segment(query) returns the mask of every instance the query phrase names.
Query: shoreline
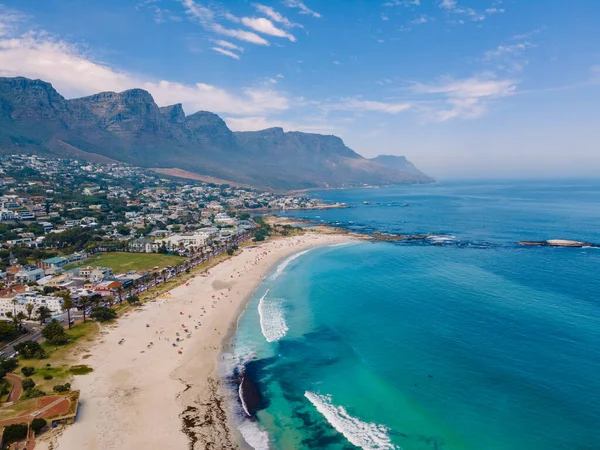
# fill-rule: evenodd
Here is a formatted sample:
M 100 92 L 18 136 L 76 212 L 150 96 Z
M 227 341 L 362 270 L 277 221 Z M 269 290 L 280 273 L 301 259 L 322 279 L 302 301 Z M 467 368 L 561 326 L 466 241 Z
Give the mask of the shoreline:
M 69 448 L 106 449 L 127 448 L 218 449 L 247 448 L 231 417 L 232 407 L 227 389 L 220 377 L 219 368 L 224 352 L 231 348 L 239 321 L 265 276 L 284 259 L 305 249 L 352 241 L 354 237 L 346 233 L 321 233 L 309 230 L 303 235 L 275 239 L 243 247 L 242 252 L 212 267 L 206 275 L 198 273 L 193 279 L 127 313 L 115 323 L 102 327 L 99 338 L 82 357 L 95 371 L 74 379 L 74 388 L 82 391 L 81 407 L 75 423 L 39 443 L 39 448 Z M 116 344 L 120 338 L 126 339 L 123 345 Z

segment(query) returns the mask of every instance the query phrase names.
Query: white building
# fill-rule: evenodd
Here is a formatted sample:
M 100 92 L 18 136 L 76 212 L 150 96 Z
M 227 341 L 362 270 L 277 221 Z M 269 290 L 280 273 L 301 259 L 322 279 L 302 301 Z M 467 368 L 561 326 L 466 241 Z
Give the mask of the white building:
M 45 270 L 41 269 L 34 266 L 26 266 L 15 274 L 15 281 L 19 283 L 26 283 L 39 280 L 45 276 Z
M 60 297 L 45 296 L 33 293 L 21 293 L 12 298 L 0 298 L 0 318 L 6 318 L 6 313 L 9 312 L 13 314 L 21 312 L 28 315 L 26 304 L 33 304 L 34 306 L 32 318 L 37 314 L 37 310 L 42 306 L 49 308 L 52 314 L 55 315 L 62 312 L 62 305 L 63 299 Z
M 214 221 L 217 223 L 232 225 L 235 224 L 236 220 L 225 213 L 217 213 L 215 216 Z
M 79 269 L 79 276 L 90 280 L 94 282 L 102 281 L 103 279 L 108 277 L 112 277 L 113 273 L 112 269 L 98 266 L 99 267 L 95 267 L 88 266 L 83 268 Z
M 160 241 L 161 245 L 165 243 L 166 247 L 170 252 L 178 249 L 193 247 L 197 248 L 204 247 L 211 236 L 211 234 L 203 231 L 195 231 L 195 232 L 176 234 L 168 237 Z

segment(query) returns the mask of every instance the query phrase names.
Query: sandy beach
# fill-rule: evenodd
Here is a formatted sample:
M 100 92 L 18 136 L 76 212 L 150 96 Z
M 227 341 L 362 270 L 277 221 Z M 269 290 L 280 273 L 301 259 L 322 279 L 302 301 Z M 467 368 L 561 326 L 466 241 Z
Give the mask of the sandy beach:
M 81 403 L 76 422 L 46 444 L 40 443 L 39 448 L 104 450 L 115 449 L 229 449 L 238 447 L 237 432 L 229 425 L 227 405 L 218 372 L 218 360 L 236 325 L 238 317 L 264 277 L 277 262 L 289 255 L 307 248 L 349 241 L 349 235 L 310 233 L 304 235 L 279 239 L 243 248 L 243 252 L 212 268 L 206 276 L 198 275 L 189 282 L 123 316 L 116 323 L 103 327 L 99 338 L 87 354 L 84 363 L 94 368 L 93 373 L 75 378 L 74 388 L 81 390 Z

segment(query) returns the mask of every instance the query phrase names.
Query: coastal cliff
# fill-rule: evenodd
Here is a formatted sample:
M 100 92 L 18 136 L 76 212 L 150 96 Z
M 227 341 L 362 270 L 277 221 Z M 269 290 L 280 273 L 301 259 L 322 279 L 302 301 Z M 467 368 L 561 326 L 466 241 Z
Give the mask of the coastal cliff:
M 435 181 L 418 170 L 402 156 L 391 165 L 389 156 L 368 160 L 349 148 L 338 136 L 284 131 L 281 127 L 249 132 L 232 132 L 219 116 L 205 110 L 186 116 L 181 104 L 159 107 L 149 92 L 141 89 L 132 89 L 121 92 L 104 92 L 78 99 L 65 99 L 47 81 L 18 78 L 0 78 L 0 153 L 35 153 L 82 159 L 103 157 L 144 167 L 184 171 L 221 180 L 266 188 L 283 189 L 331 188 L 414 183 L 430 183 Z

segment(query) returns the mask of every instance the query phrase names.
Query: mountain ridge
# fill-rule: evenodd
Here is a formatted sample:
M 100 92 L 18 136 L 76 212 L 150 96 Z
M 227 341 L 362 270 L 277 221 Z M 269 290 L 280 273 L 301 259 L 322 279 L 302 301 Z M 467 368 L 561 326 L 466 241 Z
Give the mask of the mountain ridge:
M 285 189 L 300 189 L 412 183 L 429 183 L 434 181 L 407 161 L 406 170 L 397 165 L 381 164 L 374 159 L 366 159 L 345 145 L 342 139 L 336 136 L 284 130 L 278 127 L 255 131 L 233 132 L 221 117 L 209 111 L 200 111 L 186 116 L 181 103 L 159 107 L 149 92 L 137 88 L 119 92 L 102 92 L 81 98 L 65 99 L 46 81 L 18 77 L 14 78 L 0 78 L 0 153 L 20 152 L 49 153 L 58 156 L 78 154 L 87 159 L 92 155 L 150 168 L 178 169 L 200 175 L 264 188 Z

